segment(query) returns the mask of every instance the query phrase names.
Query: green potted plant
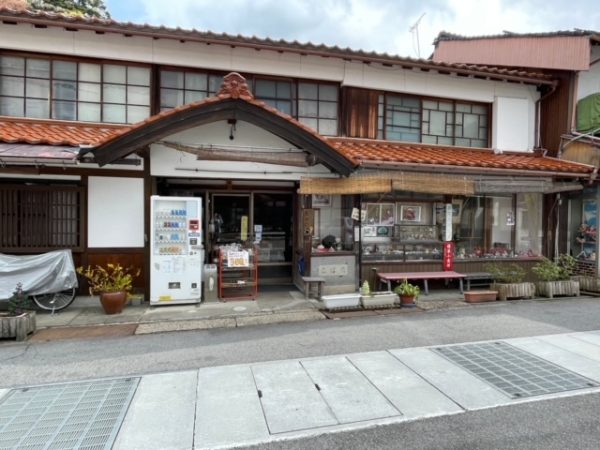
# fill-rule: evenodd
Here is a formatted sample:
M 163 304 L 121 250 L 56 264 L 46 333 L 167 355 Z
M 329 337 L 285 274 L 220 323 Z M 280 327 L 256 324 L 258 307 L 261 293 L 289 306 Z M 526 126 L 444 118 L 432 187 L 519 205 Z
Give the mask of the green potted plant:
M 495 263 L 493 264 L 488 264 L 484 267 L 491 275 L 495 282 L 490 286 L 490 290 L 498 292 L 498 296 L 500 300 L 506 300 L 510 298 L 531 298 L 535 296 L 535 284 L 530 282 L 525 282 L 526 271 L 518 263 L 507 263 L 505 264 Z
M 579 281 L 571 279 L 575 267 L 576 261 L 571 255 L 561 254 L 555 261 L 545 258 L 533 267 L 532 270 L 540 280 L 537 284 L 539 294 L 552 299 L 555 295 L 580 296 L 580 288 Z
M 36 318 L 35 311 L 27 311 L 31 308 L 31 303 L 27 294 L 23 289 L 22 284 L 18 283 L 12 295 L 8 300 L 8 309 L 6 313 L 0 313 L 0 338 L 14 338 L 18 341 L 26 340 L 27 335 L 36 331 Z
M 83 276 L 88 282 L 91 294 L 99 294 L 102 306 L 106 314 L 114 314 L 121 313 L 127 299 L 132 289 L 133 279 L 140 275 L 140 270 L 135 271 L 131 268 L 125 268 L 119 264 L 109 264 L 104 267 L 97 265 L 93 267 L 90 266 L 77 268 L 77 273 Z
M 394 292 L 399 296 L 400 300 L 400 305 L 403 307 L 411 307 L 415 306 L 415 300 L 420 293 L 420 289 L 418 286 L 408 283 L 407 279 L 403 279 L 405 280 L 400 284 L 394 288 Z

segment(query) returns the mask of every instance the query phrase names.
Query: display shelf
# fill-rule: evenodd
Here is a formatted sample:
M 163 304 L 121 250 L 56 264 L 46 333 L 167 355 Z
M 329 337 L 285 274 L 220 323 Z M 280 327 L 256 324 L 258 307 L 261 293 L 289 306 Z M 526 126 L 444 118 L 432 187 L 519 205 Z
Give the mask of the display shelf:
M 219 272 L 218 280 L 219 298 L 224 301 L 235 300 L 254 300 L 258 292 L 258 252 L 256 247 L 242 248 L 234 250 L 229 247 L 219 248 L 218 268 Z
M 394 261 L 398 262 L 421 261 L 438 261 L 442 259 L 442 246 L 443 242 L 437 239 L 438 228 L 434 225 L 396 225 L 394 228 L 394 236 L 385 239 L 377 238 L 377 240 L 364 239 L 362 246 L 362 259 L 369 262 L 382 261 Z

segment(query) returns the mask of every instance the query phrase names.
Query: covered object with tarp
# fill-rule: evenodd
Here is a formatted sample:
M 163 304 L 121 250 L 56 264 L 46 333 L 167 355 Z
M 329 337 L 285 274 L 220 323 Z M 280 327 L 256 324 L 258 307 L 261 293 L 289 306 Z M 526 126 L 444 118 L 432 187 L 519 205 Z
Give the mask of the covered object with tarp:
M 70 250 L 58 250 L 38 255 L 32 255 L 20 256 L 0 254 L 0 299 L 7 299 L 11 297 L 18 283 L 22 284 L 23 290 L 30 295 L 59 292 L 64 290 L 78 287 L 78 283 L 71 252 Z

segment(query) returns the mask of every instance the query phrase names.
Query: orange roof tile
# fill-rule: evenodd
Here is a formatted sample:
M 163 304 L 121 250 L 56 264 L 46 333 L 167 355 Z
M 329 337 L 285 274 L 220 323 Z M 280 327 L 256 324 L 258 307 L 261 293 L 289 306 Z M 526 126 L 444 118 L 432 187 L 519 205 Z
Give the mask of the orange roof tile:
M 88 145 L 92 145 L 110 137 L 124 127 L 105 124 L 88 124 L 80 122 L 72 122 L 16 118 L 0 117 L 0 141 L 10 143 L 20 143 L 54 145 L 68 145 L 73 146 Z
M 355 164 L 365 166 L 379 164 L 400 165 L 447 166 L 445 167 L 513 170 L 578 174 L 591 174 L 594 170 L 593 166 L 542 156 L 536 153 L 508 152 L 497 154 L 491 149 L 466 148 L 375 140 L 344 138 L 326 138 L 329 143 Z

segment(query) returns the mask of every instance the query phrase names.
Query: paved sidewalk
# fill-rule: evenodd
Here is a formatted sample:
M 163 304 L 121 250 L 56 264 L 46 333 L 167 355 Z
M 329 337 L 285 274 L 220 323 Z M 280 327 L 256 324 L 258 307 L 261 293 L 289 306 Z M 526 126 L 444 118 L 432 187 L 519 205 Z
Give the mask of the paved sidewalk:
M 130 383 L 132 400 L 124 402 L 122 415 L 112 414 L 114 425 L 114 449 L 205 449 L 228 448 L 421 419 L 552 398 L 600 392 L 600 331 L 594 331 L 442 346 L 414 348 L 208 368 L 191 371 L 146 375 L 135 379 L 99 380 L 95 383 Z M 30 397 L 36 388 L 0 391 L 0 411 L 5 407 L 2 396 L 14 401 L 19 393 Z M 52 385 L 47 388 L 56 392 L 66 385 Z M 26 431 L 21 430 L 19 437 L 7 436 L 14 444 Z M 0 444 L 4 438 L 0 413 Z M 78 383 L 72 383 L 70 396 L 74 395 Z M 27 420 L 34 422 L 29 410 Z
M 131 300 L 121 314 L 107 315 L 103 312 L 97 297 L 80 296 L 75 299 L 74 303 L 62 311 L 53 314 L 43 311 L 37 312 L 37 330 L 46 330 L 33 340 L 43 340 L 62 339 L 71 337 L 78 338 L 86 336 L 85 329 L 91 330 L 95 327 L 111 326 L 118 334 L 119 325 L 137 325 L 130 334 L 147 334 L 174 331 L 228 328 L 277 323 L 360 317 L 367 315 L 383 315 L 412 313 L 422 311 L 463 307 L 469 307 L 457 290 L 440 290 L 419 299 L 416 308 L 396 308 L 377 310 L 336 311 L 330 312 L 325 311 L 323 303 L 313 299 L 305 299 L 303 293 L 296 290 L 266 290 L 254 301 L 235 301 L 180 305 L 151 306 L 138 299 Z M 89 337 L 106 335 L 102 330 L 89 331 Z

